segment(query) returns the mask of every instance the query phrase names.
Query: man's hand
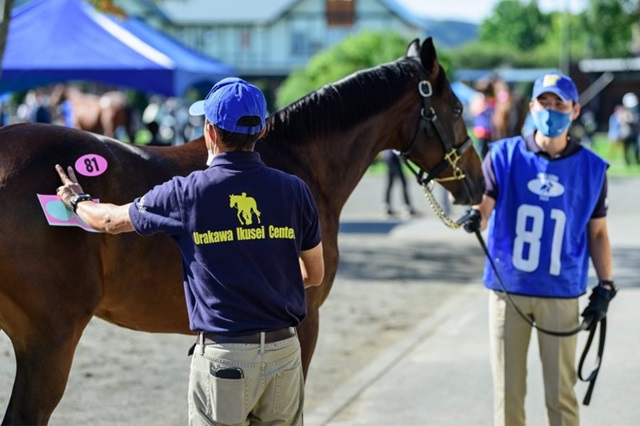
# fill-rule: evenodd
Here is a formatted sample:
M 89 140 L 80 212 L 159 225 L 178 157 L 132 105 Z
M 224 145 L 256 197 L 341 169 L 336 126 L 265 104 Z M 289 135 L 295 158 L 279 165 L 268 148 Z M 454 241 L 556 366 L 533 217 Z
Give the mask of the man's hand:
M 594 287 L 590 296 L 590 301 L 588 305 L 584 310 L 581 315 L 586 323 L 588 324 L 588 329 L 590 330 L 596 326 L 600 320 L 606 317 L 609 303 L 616 293 L 616 289 L 608 289 L 600 285 Z
M 57 194 L 68 208 L 71 209 L 70 201 L 75 195 L 84 193 L 84 192 L 77 179 L 74 170 L 70 165 L 67 169 L 67 174 L 60 165 L 56 164 L 55 168 L 61 180 L 62 186 L 58 187 L 56 192 Z
M 456 223 L 463 225 L 463 228 L 469 233 L 475 233 L 480 231 L 481 219 L 481 214 L 478 209 L 470 208 Z

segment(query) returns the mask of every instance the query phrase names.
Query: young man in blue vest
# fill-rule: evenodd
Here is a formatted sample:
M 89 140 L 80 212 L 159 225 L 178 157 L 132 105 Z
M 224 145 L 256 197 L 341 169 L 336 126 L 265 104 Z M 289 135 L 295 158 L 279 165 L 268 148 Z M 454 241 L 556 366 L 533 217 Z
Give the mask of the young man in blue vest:
M 207 169 L 171 179 L 124 206 L 91 202 L 91 196 L 83 193 L 71 166 L 66 172 L 56 164 L 63 185 L 56 191 L 64 203 L 92 228 L 113 234 L 134 231 L 142 235 L 163 232 L 173 237 L 182 254 L 184 283 L 190 328 L 199 334 L 192 361 L 189 385 L 189 423 L 193 425 L 236 424 L 301 425 L 304 397 L 300 346 L 295 330 L 306 315 L 305 287 L 320 285 L 325 274 L 318 211 L 310 190 L 299 178 L 266 166 L 254 149 L 255 143 L 265 132 L 266 100 L 258 88 L 238 78 L 229 78 L 216 83 L 203 101 L 196 102 L 190 109 L 191 115 L 205 115 L 204 134 L 208 152 Z
M 568 134 L 570 123 L 580 115 L 580 106 L 576 87 L 571 79 L 562 73 L 554 72 L 538 78 L 534 83 L 530 110 L 536 129 L 533 134 L 494 142 L 483 163 L 486 187 L 482 203 L 474 208 L 472 217 L 464 226 L 470 233 L 488 226 L 488 248 L 504 284 L 519 308 L 542 328 L 561 331 L 577 328 L 579 321 L 579 297 L 587 291 L 589 256 L 599 280 L 591 295 L 591 302 L 582 314 L 593 326 L 606 315 L 608 304 L 616 291 L 612 281 L 612 260 L 606 220 L 607 196 L 606 162 L 571 139 Z M 508 302 L 494 271 L 487 260 L 483 278 L 485 286 L 491 290 L 489 303 L 491 354 L 494 388 L 494 425 L 526 425 L 524 407 L 526 388 L 527 354 L 532 329 Z M 550 336 L 539 332 L 538 337 L 544 380 L 545 396 L 549 425 L 579 425 L 579 408 L 574 389 L 577 379 L 575 364 L 577 336 L 565 337 Z

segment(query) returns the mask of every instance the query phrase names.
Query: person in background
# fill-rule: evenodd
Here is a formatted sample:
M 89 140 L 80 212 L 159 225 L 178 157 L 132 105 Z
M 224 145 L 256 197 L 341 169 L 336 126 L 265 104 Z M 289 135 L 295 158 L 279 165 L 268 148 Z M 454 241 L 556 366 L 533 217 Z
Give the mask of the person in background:
M 43 95 L 39 94 L 36 99 L 36 107 L 33 115 L 31 119 L 32 122 L 49 124 L 53 122 L 52 121 L 51 114 L 49 110 L 47 101 Z
M 620 137 L 623 143 L 625 161 L 628 166 L 632 165 L 635 159 L 635 164 L 640 165 L 640 147 L 639 143 L 640 131 L 640 112 L 638 109 L 638 97 L 633 93 L 629 92 L 624 95 L 622 101 L 623 105 L 623 109 L 618 115 L 618 119 L 620 127 Z
M 51 89 L 51 93 L 49 97 L 49 101 L 50 107 L 53 113 L 52 122 L 55 124 L 67 127 L 74 128 L 79 128 L 76 118 L 73 103 L 69 96 L 69 87 L 65 84 L 57 84 Z
M 61 120 L 61 124 L 67 127 L 73 128 L 77 127 L 77 125 L 73 109 L 73 105 L 71 101 L 67 96 L 65 91 L 61 96 L 59 107 L 59 112 Z
M 160 138 L 159 133 L 159 124 L 154 120 L 145 124 L 146 129 L 149 131 L 150 137 L 149 141 L 145 144 L 148 146 L 169 146 L 170 143 L 164 141 Z
M 381 155 L 382 159 L 386 166 L 387 170 L 387 177 L 385 190 L 384 194 L 383 213 L 387 218 L 397 215 L 397 211 L 392 208 L 392 190 L 396 182 L 400 182 L 405 210 L 404 213 L 411 217 L 417 216 L 418 214 L 412 205 L 408 191 L 406 179 L 402 168 L 402 164 L 398 156 L 393 150 L 384 150 Z
M 536 129 L 532 135 L 504 139 L 493 143 L 483 163 L 486 187 L 482 202 L 470 211 L 464 227 L 469 232 L 478 232 L 487 226 L 487 249 L 498 268 L 495 272 L 487 259 L 482 282 L 489 290 L 490 341 L 494 391 L 494 425 L 526 425 L 525 408 L 527 357 L 532 328 L 509 303 L 498 279 L 498 275 L 521 311 L 542 328 L 562 331 L 577 328 L 579 321 L 579 299 L 587 290 L 590 257 L 599 281 L 590 294 L 590 302 L 582 315 L 591 328 L 606 315 L 609 302 L 617 292 L 612 279 L 611 250 L 607 227 L 607 163 L 595 154 L 569 138 L 569 126 L 580 114 L 577 89 L 570 77 L 558 72 L 553 72 L 542 76 L 535 81 L 529 107 Z M 542 364 L 548 422 L 552 425 L 579 425 L 579 408 L 574 389 L 577 379 L 575 365 L 577 336 L 557 337 L 538 332 L 539 351 Z
M 266 100 L 258 88 L 238 78 L 227 78 L 216 83 L 204 100 L 192 104 L 190 114 L 205 116 L 204 129 L 208 168 L 183 177 L 174 177 L 126 205 L 94 203 L 90 195 L 84 194 L 71 166 L 66 171 L 59 165 L 55 166 L 63 184 L 56 192 L 65 205 L 95 230 L 112 234 L 135 231 L 142 236 L 162 232 L 172 236 L 182 255 L 184 286 L 190 327 L 198 336 L 192 359 L 188 393 L 189 423 L 193 425 L 214 424 L 301 425 L 304 400 L 304 382 L 299 341 L 295 329 L 306 316 L 305 287 L 321 285 L 324 275 L 323 252 L 318 211 L 310 190 L 299 178 L 266 166 L 254 148 L 256 142 L 265 132 Z
M 478 153 L 482 159 L 485 157 L 489 149 L 489 145 L 493 140 L 493 116 L 495 109 L 496 99 L 492 81 L 480 81 L 477 85 L 478 94 L 471 100 L 470 109 L 474 118 L 472 131 L 478 147 Z
M 616 153 L 616 151 L 620 151 L 624 152 L 624 149 L 621 137 L 620 136 L 620 114 L 622 114 L 624 107 L 621 105 L 616 105 L 613 112 L 610 116 L 608 122 L 608 130 L 607 135 L 609 142 L 608 160 L 614 160 Z
M 597 129 L 597 124 L 595 115 L 589 108 L 582 108 L 578 122 L 572 125 L 572 129 L 570 132 L 570 136 L 576 139 L 577 142 L 588 148 L 593 149 L 594 135 Z
M 18 109 L 18 116 L 22 122 L 23 121 L 37 123 L 51 123 L 52 121 L 51 115 L 48 109 L 48 101 L 40 89 L 36 90 L 29 90 L 25 96 L 24 102 Z

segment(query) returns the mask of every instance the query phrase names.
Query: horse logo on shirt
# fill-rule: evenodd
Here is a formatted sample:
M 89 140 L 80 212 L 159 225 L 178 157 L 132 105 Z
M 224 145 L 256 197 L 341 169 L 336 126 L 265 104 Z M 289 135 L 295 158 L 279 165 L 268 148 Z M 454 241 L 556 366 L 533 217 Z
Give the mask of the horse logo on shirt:
M 559 177 L 554 175 L 543 173 L 539 173 L 536 178 L 533 179 L 528 182 L 527 186 L 530 191 L 544 199 L 548 200 L 551 197 L 558 197 L 565 193 L 565 188 L 559 181 Z
M 230 209 L 235 207 L 238 211 L 237 215 L 239 222 L 243 225 L 251 225 L 253 221 L 253 214 L 256 214 L 257 222 L 260 223 L 260 217 L 261 213 L 257 208 L 257 203 L 253 197 L 248 197 L 244 191 L 241 195 L 230 194 Z

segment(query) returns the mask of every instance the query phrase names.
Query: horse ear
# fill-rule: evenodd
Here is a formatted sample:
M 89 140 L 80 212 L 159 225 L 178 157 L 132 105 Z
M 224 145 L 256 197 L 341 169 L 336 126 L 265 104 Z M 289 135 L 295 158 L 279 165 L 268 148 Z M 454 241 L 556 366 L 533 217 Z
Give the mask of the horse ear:
M 420 55 L 421 61 L 431 79 L 431 77 L 435 78 L 439 72 L 440 68 L 432 38 L 428 37 L 423 43 L 420 50 Z
M 408 45 L 407 50 L 406 56 L 408 57 L 412 57 L 419 58 L 420 56 L 420 48 L 419 39 L 416 38 Z

